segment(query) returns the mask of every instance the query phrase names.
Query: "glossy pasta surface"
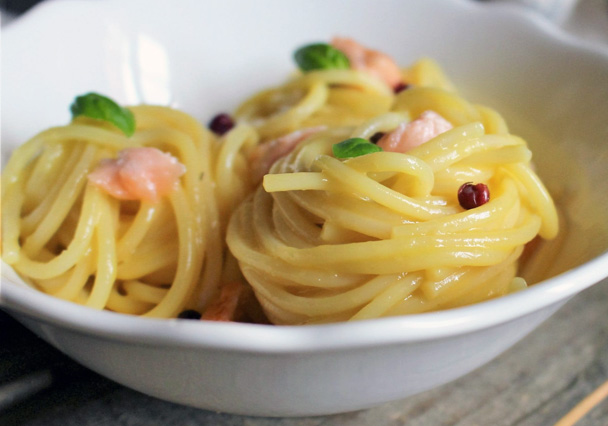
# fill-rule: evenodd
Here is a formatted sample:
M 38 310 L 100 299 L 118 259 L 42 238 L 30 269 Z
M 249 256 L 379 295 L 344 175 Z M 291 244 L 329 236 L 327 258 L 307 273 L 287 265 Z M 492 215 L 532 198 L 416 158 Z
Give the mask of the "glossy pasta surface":
M 130 138 L 97 119 L 75 118 L 71 123 L 43 131 L 15 151 L 2 174 L 2 258 L 28 282 L 48 294 L 95 308 L 136 315 L 171 317 L 193 310 L 204 319 L 298 324 L 323 323 L 417 313 L 466 305 L 520 290 L 527 285 L 522 273 L 539 239 L 552 240 L 558 233 L 558 216 L 553 201 L 534 170 L 527 142 L 511 133 L 499 112 L 464 100 L 434 61 L 423 59 L 400 71 L 403 84 L 391 85 L 360 67 L 297 72 L 282 84 L 263 90 L 244 101 L 232 115 L 236 124 L 219 133 L 206 129 L 195 117 L 163 106 L 131 106 L 137 127 Z M 91 173 L 131 148 L 154 148 L 176 160 L 185 170 L 169 193 L 156 200 L 122 199 L 91 183 Z M 467 183 L 484 184 L 488 201 L 465 209 L 457 194 Z M 344 157 L 337 154 L 335 146 L 356 139 L 367 151 Z
M 227 234 L 228 244 L 271 321 L 278 324 L 322 323 L 417 313 L 466 305 L 503 295 L 528 285 L 519 275 L 519 260 L 526 244 L 538 237 L 552 240 L 558 232 L 558 216 L 553 201 L 533 169 L 530 150 L 524 140 L 510 133 L 504 119 L 492 109 L 471 103 L 460 96 L 433 60 L 422 60 L 402 72 L 410 87 L 396 94 L 375 92 L 373 87 L 363 86 L 358 73 L 342 70 L 339 85 L 333 73 L 304 76 L 310 86 L 320 85 L 326 92 L 356 90 L 358 96 L 388 97 L 367 114 L 343 114 L 360 107 L 348 97 L 343 98 L 337 113 L 327 97 L 321 106 L 298 115 L 295 108 L 287 110 L 301 126 L 318 125 L 317 116 L 328 128 L 311 136 L 275 163 L 254 195 L 241 204 L 233 216 Z M 405 152 L 376 152 L 350 158 L 335 158 L 331 147 L 350 138 L 373 139 L 374 134 L 391 132 L 401 124 L 411 122 L 426 111 L 435 111 L 454 127 Z M 458 200 L 459 187 L 469 182 L 483 182 L 489 189 L 490 201 L 471 210 L 463 209 Z M 264 110 L 264 98 L 257 98 L 256 110 Z M 264 130 L 270 119 L 257 125 Z M 301 82 L 285 86 L 284 91 Z
M 188 114 L 164 107 L 143 106 L 131 108 L 138 124 L 135 134 L 129 138 L 109 126 L 104 126 L 93 120 L 77 119 L 68 125 L 45 130 L 17 149 L 3 173 L 3 259 L 27 280 L 49 294 L 94 308 L 155 317 L 172 317 L 188 306 L 204 306 L 216 290 L 219 280 L 219 271 L 206 265 L 222 265 L 222 241 L 218 224 L 218 206 L 213 191 L 211 158 L 214 150 L 214 137 Z M 157 202 L 118 200 L 89 182 L 87 177 L 103 160 L 115 158 L 121 150 L 137 147 L 152 147 L 173 154 L 188 170 L 172 193 Z

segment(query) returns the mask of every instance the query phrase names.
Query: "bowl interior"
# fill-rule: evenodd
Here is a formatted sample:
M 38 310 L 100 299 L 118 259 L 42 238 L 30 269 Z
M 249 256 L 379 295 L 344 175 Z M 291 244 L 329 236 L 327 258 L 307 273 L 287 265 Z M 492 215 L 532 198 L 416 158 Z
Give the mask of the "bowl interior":
M 145 17 L 139 12 L 150 3 L 137 0 L 126 4 L 118 2 L 55 2 L 38 7 L 18 23 L 3 30 L 2 93 L 2 160 L 4 164 L 12 149 L 46 127 L 69 121 L 69 106 L 75 95 L 91 91 L 102 92 L 126 104 L 149 103 L 176 106 L 205 122 L 217 112 L 234 109 L 241 100 L 259 90 L 282 82 L 293 69 L 292 51 L 304 43 L 327 40 L 336 35 L 350 36 L 390 54 L 404 66 L 425 55 L 436 59 L 469 100 L 491 106 L 503 114 L 514 133 L 524 137 L 532 147 L 536 168 L 555 198 L 564 219 L 563 235 L 553 261 L 531 280 L 537 281 L 560 274 L 607 252 L 608 241 L 608 175 L 608 52 L 573 41 L 534 15 L 513 8 L 458 1 L 383 2 L 371 8 L 366 0 L 351 0 L 347 14 L 341 1 L 310 0 L 295 7 L 289 2 L 268 0 L 257 2 L 216 0 L 205 2 L 183 1 L 178 8 L 168 2 L 154 2 Z M 20 283 L 18 279 L 3 272 L 3 280 Z M 58 29 L 52 23 L 57 20 L 71 23 Z M 260 19 L 250 19 L 263 10 Z

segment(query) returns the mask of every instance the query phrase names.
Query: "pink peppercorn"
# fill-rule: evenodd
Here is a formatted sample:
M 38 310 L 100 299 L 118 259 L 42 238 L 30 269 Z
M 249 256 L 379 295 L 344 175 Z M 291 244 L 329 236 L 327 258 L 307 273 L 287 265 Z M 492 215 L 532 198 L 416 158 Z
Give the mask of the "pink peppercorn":
M 228 114 L 224 113 L 220 113 L 213 118 L 209 123 L 208 128 L 215 133 L 221 136 L 230 130 L 234 127 L 234 122 L 232 118 Z
M 385 134 L 384 132 L 376 132 L 376 133 L 372 135 L 369 139 L 372 143 L 376 144 Z
M 400 93 L 400 92 L 405 90 L 409 88 L 409 85 L 403 82 L 402 82 L 398 84 L 393 88 L 393 92 L 396 94 Z
M 466 210 L 478 207 L 488 202 L 490 198 L 490 193 L 487 185 L 481 183 L 475 184 L 468 182 L 461 186 L 458 191 L 458 199 L 461 206 Z

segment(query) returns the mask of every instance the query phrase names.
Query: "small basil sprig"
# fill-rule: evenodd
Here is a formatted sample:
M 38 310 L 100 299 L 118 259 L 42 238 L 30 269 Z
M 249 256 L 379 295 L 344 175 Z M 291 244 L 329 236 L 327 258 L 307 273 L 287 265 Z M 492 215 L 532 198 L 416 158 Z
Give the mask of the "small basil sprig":
M 111 99 L 99 94 L 91 92 L 81 96 L 77 96 L 70 107 L 72 118 L 83 116 L 95 119 L 106 121 L 112 124 L 121 130 L 128 137 L 134 134 L 135 128 L 135 120 L 132 112 L 125 108 L 120 106 Z
M 294 59 L 301 70 L 305 72 L 308 71 L 320 69 L 346 69 L 350 68 L 350 63 L 346 55 L 341 51 L 328 44 L 320 43 L 300 47 L 294 54 Z
M 372 143 L 366 139 L 360 138 L 350 138 L 332 146 L 333 153 L 336 158 L 350 158 L 372 153 L 382 151 L 381 147 Z

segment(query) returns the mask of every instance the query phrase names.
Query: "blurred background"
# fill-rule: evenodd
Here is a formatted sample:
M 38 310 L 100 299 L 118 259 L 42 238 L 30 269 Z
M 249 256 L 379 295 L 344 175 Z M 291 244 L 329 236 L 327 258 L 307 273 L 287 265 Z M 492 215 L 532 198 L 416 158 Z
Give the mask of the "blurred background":
M 590 41 L 608 44 L 608 0 L 471 0 L 469 1 L 513 3 L 533 9 L 558 25 L 568 32 L 576 36 Z M 0 9 L 2 25 L 6 25 L 16 17 L 24 13 L 42 1 L 54 1 L 52 0 L 0 0 Z

